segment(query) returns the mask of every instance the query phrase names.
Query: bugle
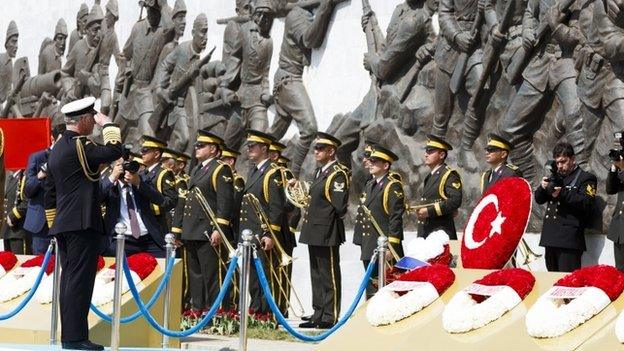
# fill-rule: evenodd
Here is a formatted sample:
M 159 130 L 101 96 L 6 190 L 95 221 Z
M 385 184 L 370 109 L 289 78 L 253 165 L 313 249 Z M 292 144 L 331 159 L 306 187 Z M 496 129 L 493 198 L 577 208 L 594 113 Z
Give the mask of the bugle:
M 226 247 L 228 251 L 228 257 L 232 258 L 236 255 L 236 251 L 231 244 L 223 231 L 218 224 L 216 216 L 200 189 L 195 187 L 191 190 L 196 197 L 199 203 L 207 217 L 215 227 L 220 236 L 223 243 Z M 210 240 L 210 237 L 207 233 L 207 235 Z

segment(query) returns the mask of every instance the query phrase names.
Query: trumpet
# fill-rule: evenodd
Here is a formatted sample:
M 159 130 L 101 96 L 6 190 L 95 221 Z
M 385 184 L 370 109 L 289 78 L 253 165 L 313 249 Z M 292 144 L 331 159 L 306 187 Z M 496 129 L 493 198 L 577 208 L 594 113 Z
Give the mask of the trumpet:
M 310 182 L 306 181 L 302 181 L 296 180 L 295 184 L 287 184 L 284 188 L 285 196 L 288 201 L 295 206 L 299 208 L 304 209 L 308 207 L 310 202 L 310 197 L 309 193 L 310 189 Z
M 382 229 L 372 214 L 370 210 L 366 205 L 362 204 L 360 205 L 364 212 L 368 217 L 371 223 L 380 236 L 388 238 L 387 237 L 387 236 Z M 396 251 L 391 244 L 388 244 L 388 247 L 394 259 L 397 263 L 400 259 L 400 258 Z
M 236 255 L 236 251 L 233 247 L 229 241 L 227 237 L 221 228 L 218 224 L 216 216 L 200 189 L 195 186 L 192 190 L 204 212 L 206 216 L 211 222 L 215 227 L 220 236 L 223 243 L 226 247 L 228 251 L 228 257 L 232 258 L 232 257 Z M 210 237 L 208 234 L 206 236 Z

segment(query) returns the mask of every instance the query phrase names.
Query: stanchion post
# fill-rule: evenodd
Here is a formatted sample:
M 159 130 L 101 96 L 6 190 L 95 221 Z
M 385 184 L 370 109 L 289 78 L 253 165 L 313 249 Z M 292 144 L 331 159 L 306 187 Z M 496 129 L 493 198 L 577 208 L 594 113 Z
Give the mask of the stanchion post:
M 51 245 L 53 245 L 55 254 L 54 263 L 53 281 L 52 300 L 51 309 L 52 307 L 51 316 L 50 341 L 50 345 L 56 345 L 58 342 L 57 338 L 58 330 L 58 316 L 59 310 L 60 288 L 60 269 L 61 271 L 60 256 L 57 238 L 51 238 Z
M 115 227 L 116 237 L 116 250 L 115 273 L 114 293 L 113 300 L 113 311 L 111 331 L 111 343 L 110 347 L 112 351 L 119 351 L 121 316 L 121 294 L 123 275 L 123 261 L 125 250 L 125 234 L 127 227 L 124 223 L 118 222 Z
M 387 237 L 383 236 L 379 236 L 377 240 L 377 246 L 378 258 L 377 262 L 378 268 L 378 290 L 380 290 L 384 287 L 385 283 L 385 268 L 386 256 L 388 248 L 388 241 Z
M 252 241 L 253 235 L 250 229 L 245 229 L 242 233 L 242 271 L 240 277 L 239 301 L 240 315 L 239 347 L 239 351 L 247 351 L 247 330 L 248 308 L 247 294 L 248 290 L 252 255 Z
M 164 297 L 163 306 L 164 304 L 163 319 L 163 329 L 169 329 L 170 298 L 171 294 L 171 280 L 169 279 L 165 287 Z M 166 248 L 166 260 L 166 265 L 170 258 L 174 256 L 175 250 L 175 234 L 170 233 L 165 236 Z M 162 348 L 166 350 L 169 346 L 169 337 L 163 333 L 162 340 Z

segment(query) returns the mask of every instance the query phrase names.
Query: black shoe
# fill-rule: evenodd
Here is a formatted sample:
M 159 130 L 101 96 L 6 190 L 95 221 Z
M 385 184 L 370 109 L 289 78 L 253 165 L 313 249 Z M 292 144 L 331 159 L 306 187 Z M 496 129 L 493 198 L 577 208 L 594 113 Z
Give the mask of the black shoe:
M 299 324 L 299 328 L 316 328 L 317 324 L 317 323 L 313 321 L 310 321 L 306 322 Z
M 333 327 L 334 325 L 334 323 L 328 322 L 320 322 L 316 324 L 316 328 L 319 329 L 329 329 Z
M 63 342 L 62 345 L 62 349 L 77 350 L 104 350 L 104 347 L 102 345 L 96 344 L 93 343 L 88 340 L 84 340 L 86 341 L 72 342 Z
M 313 316 L 314 315 L 310 315 L 306 316 L 302 316 L 301 319 L 301 320 L 306 321 L 311 321 Z

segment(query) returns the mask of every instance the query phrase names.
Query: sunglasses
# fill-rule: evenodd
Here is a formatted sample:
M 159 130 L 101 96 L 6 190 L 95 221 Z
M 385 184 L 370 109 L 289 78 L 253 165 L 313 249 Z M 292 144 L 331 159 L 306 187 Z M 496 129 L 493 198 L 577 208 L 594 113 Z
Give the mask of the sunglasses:
M 491 153 L 503 151 L 503 150 L 498 148 L 492 147 L 487 147 L 489 148 L 485 148 L 485 152 L 487 153 Z
M 329 146 L 320 144 L 316 144 L 318 145 L 314 145 L 313 149 L 317 151 L 323 151 L 329 148 Z
M 142 148 L 141 147 L 140 152 L 141 154 L 145 154 L 150 152 L 151 151 L 156 149 L 152 148 L 144 148 L 146 147 Z
M 200 149 L 205 147 L 210 144 L 202 143 L 195 143 L 194 146 L 196 149 Z

